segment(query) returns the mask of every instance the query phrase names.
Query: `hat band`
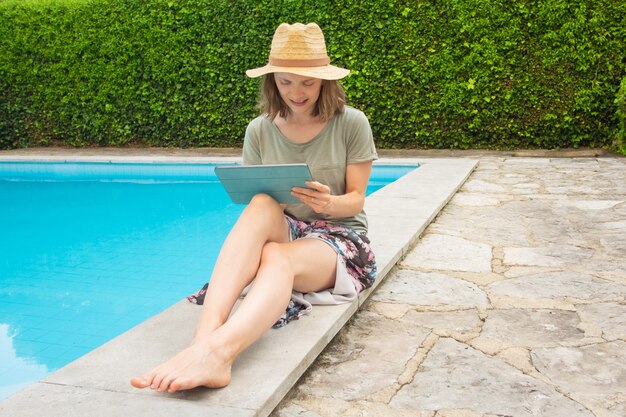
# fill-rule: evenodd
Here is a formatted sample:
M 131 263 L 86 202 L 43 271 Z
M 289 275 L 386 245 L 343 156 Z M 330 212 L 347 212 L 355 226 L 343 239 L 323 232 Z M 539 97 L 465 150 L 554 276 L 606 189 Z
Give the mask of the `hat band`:
M 316 67 L 325 66 L 330 64 L 330 58 L 327 56 L 323 58 L 311 59 L 284 59 L 269 57 L 269 64 L 274 66 L 291 67 Z

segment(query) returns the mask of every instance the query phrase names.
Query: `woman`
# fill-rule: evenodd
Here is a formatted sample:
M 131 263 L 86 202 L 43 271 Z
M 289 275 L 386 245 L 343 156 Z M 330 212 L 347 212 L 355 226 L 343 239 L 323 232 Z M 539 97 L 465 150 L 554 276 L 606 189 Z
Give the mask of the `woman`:
M 330 65 L 322 30 L 315 24 L 281 24 L 274 34 L 268 65 L 245 72 L 251 77 L 264 76 L 261 103 L 263 114 L 252 121 L 247 128 L 243 148 L 244 164 L 308 163 L 314 179 L 304 188 L 294 188 L 292 192 L 303 204 L 281 205 L 267 195 L 256 195 L 244 210 L 224 243 L 217 260 L 208 287 L 194 299 L 204 305 L 191 346 L 145 375 L 131 379 L 132 386 L 170 392 L 202 386 L 217 388 L 229 385 L 234 359 L 274 325 L 282 325 L 305 310 L 308 302 L 332 304 L 354 300 L 360 291 L 372 285 L 376 272 L 375 261 L 366 236 L 367 224 L 363 208 L 372 162 L 377 157 L 368 120 L 361 112 L 345 105 L 345 95 L 337 80 L 347 76 L 350 71 Z M 237 300 L 247 287 L 247 294 L 231 317 L 231 312 Z

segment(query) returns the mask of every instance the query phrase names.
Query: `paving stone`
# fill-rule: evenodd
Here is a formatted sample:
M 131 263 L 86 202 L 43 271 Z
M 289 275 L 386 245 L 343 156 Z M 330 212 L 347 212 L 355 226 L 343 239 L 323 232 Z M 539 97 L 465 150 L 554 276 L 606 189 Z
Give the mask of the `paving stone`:
M 557 216 L 551 201 L 513 200 L 502 204 L 500 207 L 492 208 L 490 212 L 484 214 L 494 219 L 495 223 L 490 223 L 491 226 L 503 233 L 512 225 L 517 225 L 515 232 L 527 235 L 530 231 L 533 235 L 538 237 L 536 241 L 541 241 L 541 236 L 553 236 L 559 234 L 566 234 L 572 231 L 578 232 L 572 225 L 569 219 Z M 483 229 L 486 229 L 485 225 L 478 226 L 474 225 L 474 231 L 480 230 L 482 236 Z
M 626 292 L 626 285 L 621 284 L 597 278 L 589 274 L 567 271 L 558 271 L 537 274 L 495 282 L 488 285 L 486 290 L 489 295 L 496 295 L 513 297 L 519 299 L 535 299 L 539 298 L 550 299 L 565 299 L 606 301 L 606 299 L 623 297 Z
M 361 310 L 348 328 L 341 332 L 335 344 L 319 357 L 316 365 L 308 374 L 298 390 L 301 395 L 348 400 L 364 399 L 377 392 L 393 385 L 405 369 L 406 365 L 431 330 L 421 327 L 414 314 L 397 320 L 391 320 L 366 310 Z M 367 374 L 367 378 L 360 377 Z
M 385 404 L 368 401 L 345 401 L 333 399 L 325 399 L 321 401 L 314 399 L 305 399 L 290 400 L 288 408 L 291 413 L 284 414 L 280 411 L 271 416 L 276 417 L 383 417 L 436 417 L 434 411 L 410 410 L 402 410 L 392 409 Z M 489 416 L 462 416 L 454 414 L 447 414 L 439 417 L 491 417 Z
M 580 305 L 577 307 L 579 314 L 584 321 L 591 322 L 602 330 L 602 336 L 606 339 L 610 341 L 618 339 L 626 340 L 626 305 L 613 302 L 607 303 L 599 303 L 587 305 Z M 626 385 L 624 389 L 626 390 Z
M 549 272 L 553 272 L 560 271 L 560 269 L 556 267 L 549 268 L 551 267 L 529 266 L 508 266 L 503 274 L 504 278 L 515 278 L 534 275 L 540 274 L 544 274 Z
M 626 364 L 624 360 L 624 352 L 626 352 L 626 342 L 622 341 L 611 342 L 579 347 L 562 347 L 534 349 L 531 353 L 534 364 L 538 370 L 566 392 L 579 394 L 585 397 L 609 397 L 625 393 L 626 387 Z
M 537 167 L 537 169 L 544 169 L 552 163 L 552 159 L 548 158 L 534 158 L 516 157 L 514 158 L 506 158 L 503 162 L 503 166 L 520 166 L 526 170 L 532 169 L 533 167 Z
M 605 261 L 594 261 L 593 265 L 597 268 L 593 270 L 594 275 L 600 278 L 626 285 L 626 262 L 624 262 L 623 266 L 617 265 L 613 263 Z
M 554 213 L 553 202 L 549 201 L 523 200 L 516 200 L 503 205 L 502 210 L 493 210 L 496 212 L 491 215 L 495 215 L 499 218 L 503 218 L 511 216 L 517 217 L 526 224 L 527 220 L 553 220 Z
M 521 183 L 512 184 L 511 189 L 514 192 L 521 191 L 538 192 L 536 191 L 542 187 L 541 183 L 535 182 L 519 182 Z
M 488 207 L 481 207 L 482 214 L 476 214 L 476 212 L 467 210 L 454 212 L 453 217 L 448 215 L 448 211 L 444 209 L 444 213 L 439 216 L 444 220 L 431 225 L 428 229 L 429 233 L 443 234 L 460 237 L 468 236 L 472 239 L 480 240 L 481 243 L 488 244 L 492 246 L 498 245 L 515 246 L 524 246 L 529 245 L 528 234 L 527 228 L 516 214 L 515 217 L 507 216 L 501 216 L 494 211 L 490 211 Z M 480 233 L 476 233 L 476 225 L 481 225 Z M 466 219 L 472 219 L 470 222 Z
M 448 270 L 476 272 L 491 272 L 491 265 L 492 249 L 490 245 L 473 242 L 459 237 L 435 234 L 428 235 L 421 239 L 416 248 L 404 259 L 403 264 L 425 269 Z
M 526 175 L 512 174 L 505 174 L 502 179 L 501 177 L 495 181 L 499 184 L 510 184 L 508 185 L 520 184 L 528 182 L 530 177 Z
M 607 408 L 608 410 L 609 411 L 613 413 L 616 417 L 625 416 L 626 416 L 626 400 L 621 401 L 621 402 L 611 406 Z
M 565 216 L 560 216 L 553 212 L 546 210 L 543 215 L 536 216 L 526 222 L 527 231 L 530 241 L 535 242 L 561 244 L 566 244 L 582 246 L 587 242 L 587 238 L 585 237 L 580 225 L 573 222 Z
M 582 340 L 585 335 L 580 329 L 580 318 L 576 312 L 555 310 L 521 309 L 511 309 L 507 310 L 495 310 L 489 311 L 480 335 L 472 344 L 483 345 L 487 342 L 497 351 L 510 347 L 532 347 L 553 346 L 563 343 L 570 343 Z
M 459 193 L 452 199 L 451 204 L 455 204 L 461 206 L 473 206 L 471 207 L 479 206 L 477 207 L 486 206 L 496 206 L 500 203 L 499 199 L 485 195 L 472 194 L 464 193 Z
M 551 202 L 569 199 L 570 196 L 563 194 L 553 194 L 539 193 L 533 194 L 532 193 L 522 196 L 529 201 L 546 202 Z
M 595 226 L 601 229 L 616 230 L 621 230 L 619 231 L 626 229 L 626 220 L 618 220 L 614 221 L 608 221 L 603 223 L 597 224 L 599 225 Z
M 556 183 L 555 185 L 545 185 L 546 192 L 553 194 L 580 195 L 600 195 L 604 193 L 602 189 L 599 189 L 596 185 L 592 184 L 586 185 L 565 185 Z
M 626 264 L 626 237 L 623 231 L 619 231 L 618 233 L 612 234 L 607 234 L 603 237 L 598 240 L 602 246 L 603 252 L 604 257 L 610 257 L 616 260 L 622 260 L 621 264 Z
M 383 316 L 390 319 L 397 319 L 402 317 L 415 308 L 415 306 L 406 304 L 393 303 L 381 302 L 369 302 L 362 307 L 367 309 Z
M 593 417 L 592 413 L 579 404 L 556 391 L 552 386 L 528 376 L 501 360 L 484 354 L 468 346 L 450 339 L 440 339 L 433 347 L 424 361 L 412 382 L 402 387 L 390 403 L 390 407 L 400 409 L 413 408 L 422 410 L 465 409 L 480 413 L 522 417 L 530 416 L 571 417 Z
M 470 180 L 463 185 L 462 190 L 467 191 L 477 192 L 498 193 L 503 193 L 505 190 L 505 188 L 499 185 L 491 183 L 486 181 L 480 180 Z
M 562 219 L 566 219 L 573 227 L 577 227 L 582 234 L 589 237 L 600 236 L 604 233 L 610 233 L 617 230 L 613 226 L 614 220 L 621 217 L 615 208 L 608 210 L 588 210 L 584 211 L 579 209 L 564 206 L 560 206 L 553 204 L 554 208 L 554 214 Z
M 567 245 L 549 245 L 551 246 L 537 247 L 504 248 L 504 256 L 503 263 L 509 265 L 542 266 L 548 267 L 563 266 L 570 264 L 579 264 L 587 260 L 594 254 L 593 250 Z
M 321 417 L 320 415 L 312 411 L 306 409 L 296 404 L 291 404 L 277 411 L 275 414 L 276 417 Z
M 423 272 L 405 269 L 396 269 L 386 280 L 371 297 L 372 300 L 384 302 L 409 304 L 419 306 L 455 306 L 459 308 L 489 305 L 486 295 L 477 285 L 439 273 L 429 272 Z
M 624 200 L 561 200 L 556 203 L 559 206 L 575 208 L 575 209 L 588 211 L 589 210 L 595 211 L 602 210 L 606 210 L 615 207 L 616 205 L 624 203 Z
M 476 337 L 480 331 L 482 322 L 477 311 L 473 310 L 464 310 L 440 312 L 423 312 L 411 311 L 407 312 L 405 319 L 410 320 L 420 326 L 431 329 L 440 336 L 447 336 L 463 340 Z

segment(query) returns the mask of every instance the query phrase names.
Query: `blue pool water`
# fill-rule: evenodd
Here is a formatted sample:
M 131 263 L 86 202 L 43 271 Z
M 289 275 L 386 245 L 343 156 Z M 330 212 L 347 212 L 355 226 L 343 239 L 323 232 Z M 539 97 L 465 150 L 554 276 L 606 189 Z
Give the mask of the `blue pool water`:
M 244 206 L 232 204 L 213 172 L 214 165 L 197 164 L 53 163 L 0 162 L 0 400 L 86 353 L 175 303 L 196 290 L 208 279 L 221 244 Z M 374 168 L 368 190 L 369 194 L 412 170 L 415 166 L 378 166 Z

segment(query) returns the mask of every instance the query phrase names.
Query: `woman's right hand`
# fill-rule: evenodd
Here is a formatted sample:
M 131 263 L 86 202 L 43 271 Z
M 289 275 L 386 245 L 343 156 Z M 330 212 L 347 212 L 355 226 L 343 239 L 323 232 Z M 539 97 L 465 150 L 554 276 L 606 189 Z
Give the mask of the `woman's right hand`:
M 330 187 L 316 181 L 307 181 L 306 184 L 308 188 L 298 187 L 292 188 L 292 195 L 299 199 L 303 203 L 310 207 L 317 213 L 327 213 L 332 203 L 334 196 L 331 195 Z

